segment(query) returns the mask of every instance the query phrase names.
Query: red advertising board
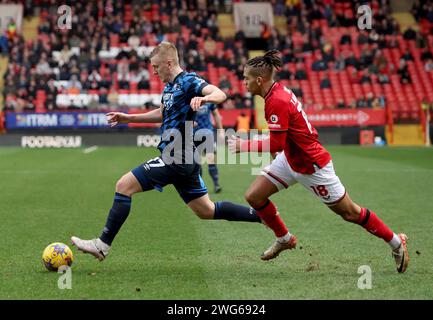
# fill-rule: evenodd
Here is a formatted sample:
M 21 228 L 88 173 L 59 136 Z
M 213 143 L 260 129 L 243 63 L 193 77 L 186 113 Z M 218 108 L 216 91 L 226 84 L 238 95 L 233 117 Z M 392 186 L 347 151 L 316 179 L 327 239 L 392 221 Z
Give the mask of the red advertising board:
M 386 123 L 386 114 L 385 109 L 371 109 L 364 108 L 360 109 L 325 110 L 319 111 L 307 111 L 308 120 L 316 127 L 361 126 L 384 126 Z M 220 109 L 219 111 L 221 115 L 224 127 L 234 127 L 237 118 L 242 111 L 249 115 L 250 115 L 250 109 L 229 109 L 231 110 Z M 159 127 L 161 124 L 152 124 L 135 123 L 127 125 L 130 127 Z
M 308 120 L 316 127 L 324 127 L 347 126 L 382 126 L 386 124 L 386 116 L 385 109 L 369 109 L 364 108 L 360 109 L 353 109 L 333 110 L 311 111 L 307 111 Z

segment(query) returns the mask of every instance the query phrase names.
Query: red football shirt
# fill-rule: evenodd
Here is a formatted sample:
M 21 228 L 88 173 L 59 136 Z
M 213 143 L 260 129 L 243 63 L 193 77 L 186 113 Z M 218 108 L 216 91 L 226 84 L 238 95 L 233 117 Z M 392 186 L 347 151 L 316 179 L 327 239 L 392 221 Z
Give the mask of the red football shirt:
M 322 146 L 318 139 L 318 134 L 315 128 L 309 123 L 306 115 L 302 108 L 302 104 L 298 100 L 291 90 L 288 89 L 279 83 L 275 82 L 265 97 L 265 117 L 270 131 L 287 131 L 287 137 L 284 150 L 288 162 L 294 171 L 305 174 L 311 174 L 315 172 L 314 164 L 322 169 L 331 159 L 331 154 Z

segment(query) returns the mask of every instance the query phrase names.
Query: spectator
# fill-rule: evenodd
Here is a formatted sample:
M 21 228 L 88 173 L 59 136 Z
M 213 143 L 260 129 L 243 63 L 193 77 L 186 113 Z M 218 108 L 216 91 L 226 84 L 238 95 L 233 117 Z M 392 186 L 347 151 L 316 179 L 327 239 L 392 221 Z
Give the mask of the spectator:
M 121 74 L 125 75 L 126 74 L 129 72 L 129 62 L 127 58 L 125 56 L 121 58 L 117 65 L 117 71 L 118 75 Z
M 136 30 L 132 28 L 130 34 L 130 35 L 127 41 L 128 45 L 132 50 L 136 50 L 140 45 L 140 39 L 137 35 L 135 31 Z
M 306 33 L 303 37 L 302 52 L 307 53 L 312 53 L 314 50 L 314 48 L 307 34 Z
M 334 12 L 331 17 L 328 19 L 328 23 L 330 28 L 336 27 L 340 27 L 341 26 L 340 21 Z
M 388 45 L 387 41 L 385 37 L 385 35 L 381 34 L 380 33 L 379 38 L 377 42 L 378 46 L 380 49 L 384 49 L 388 47 Z
M 70 80 L 68 82 L 67 87 L 68 93 L 75 94 L 79 94 L 82 89 L 82 85 L 78 79 L 77 75 L 75 74 L 73 75 L 72 75 Z
M 362 73 L 362 75 L 360 79 L 360 84 L 368 83 L 372 83 L 371 78 L 369 74 L 368 69 L 364 69 Z
M 293 74 L 292 73 L 289 69 L 289 65 L 288 64 L 284 64 L 282 69 L 278 74 L 280 79 L 285 80 L 289 80 L 293 78 Z
M 148 90 L 150 89 L 150 85 L 149 80 L 148 81 L 145 77 L 141 76 L 140 80 L 137 85 L 138 89 L 143 90 Z
M 383 108 L 382 104 L 381 103 L 381 99 L 378 97 L 377 97 L 373 99 L 372 106 L 370 106 L 374 109 L 379 109 Z
M 16 93 L 18 88 L 17 87 L 13 78 L 8 78 L 6 84 L 6 85 L 3 90 L 4 97 L 10 94 L 14 94 Z
M 359 84 L 360 82 L 360 78 L 358 76 L 358 72 L 356 70 L 352 70 L 352 72 L 350 74 L 349 80 L 351 84 Z
M 389 79 L 388 75 L 385 73 L 379 73 L 378 76 L 378 82 L 381 84 L 385 84 L 390 82 Z
M 187 51 L 193 50 L 197 51 L 198 47 L 197 37 L 193 34 L 191 34 L 187 45 L 186 47 Z
M 296 82 L 295 81 L 294 85 L 292 85 L 290 89 L 291 89 L 291 90 L 295 95 L 297 97 L 301 99 L 303 98 L 303 92 L 298 83 Z
M 88 77 L 88 81 L 93 82 L 91 81 L 95 81 L 100 82 L 102 79 L 101 75 L 98 73 L 97 69 L 94 69 L 90 74 Z
M 58 77 L 59 80 L 63 81 L 70 80 L 71 75 L 67 66 L 65 65 L 60 68 L 60 73 Z
M 360 58 L 360 67 L 362 68 L 366 68 L 370 66 L 373 62 L 373 53 L 367 46 L 362 50 Z
M 312 70 L 315 71 L 323 71 L 328 69 L 328 65 L 326 61 L 324 61 L 322 55 L 318 53 L 317 58 L 312 64 Z
M 345 33 L 341 36 L 340 41 L 340 45 L 351 44 L 352 44 L 352 39 L 349 33 L 349 31 L 345 31 Z
M 304 68 L 303 64 L 299 63 L 296 66 L 295 79 L 298 80 L 307 80 L 307 74 Z
M 8 55 L 9 51 L 9 45 L 7 36 L 3 35 L 0 35 L 0 51 L 2 55 L 3 56 L 4 56 Z
M 406 30 L 403 34 L 403 38 L 406 40 L 415 40 L 416 38 L 416 32 L 411 26 L 406 29 Z
M 118 85 L 119 89 L 123 89 L 126 90 L 130 89 L 129 80 L 130 82 L 130 76 L 128 71 L 122 70 L 121 73 L 118 74 Z
M 45 88 L 46 96 L 46 101 L 45 101 L 47 105 L 51 106 L 51 110 L 55 108 L 57 96 L 57 89 L 54 84 L 54 80 L 49 80 Z
M 358 45 L 362 46 L 363 45 L 368 44 L 369 40 L 369 38 L 366 32 L 365 31 L 361 31 L 358 36 L 358 37 L 357 41 Z
M 433 55 L 429 49 L 427 47 L 422 53 L 420 57 L 422 61 L 425 61 L 431 59 L 433 60 Z
M 334 66 L 334 70 L 339 71 L 340 71 L 344 70 L 346 66 L 345 63 L 345 59 L 343 53 L 340 53 L 338 57 L 335 62 Z
M 329 78 L 329 74 L 326 72 L 324 75 L 324 76 L 320 83 L 320 88 L 322 89 L 331 88 L 331 83 Z
M 387 71 L 386 69 L 388 64 L 387 60 L 383 54 L 381 50 L 377 50 L 374 56 L 373 62 L 371 66 L 375 67 L 374 68 L 374 71 L 372 67 L 370 70 L 370 71 L 376 73 L 386 73 Z
M 427 60 L 427 61 L 424 66 L 424 70 L 427 72 L 429 72 L 433 71 L 433 60 L 431 59 Z
M 356 58 L 354 52 L 350 53 L 349 57 L 346 58 L 345 63 L 346 66 L 352 66 L 356 68 L 358 71 L 360 68 L 360 63 L 358 59 Z
M 122 27 L 121 28 L 119 34 L 119 42 L 122 44 L 127 44 L 130 36 L 130 31 L 129 33 L 128 28 Z
M 230 98 L 233 99 L 234 103 L 236 109 L 243 109 L 245 108 L 245 104 L 243 98 L 237 91 L 238 90 L 234 88 L 232 91 L 232 94 Z
M 107 88 L 108 91 L 112 86 L 113 83 L 112 78 L 110 73 L 105 73 L 107 74 L 101 75 L 102 79 L 99 84 L 100 88 L 101 87 Z
M 109 104 L 108 97 L 108 90 L 105 88 L 101 88 L 101 89 L 99 92 L 99 98 L 98 102 L 99 106 L 101 109 L 105 109 L 108 108 Z
M 242 80 L 244 78 L 243 74 L 244 68 L 244 64 L 239 64 L 236 69 L 236 75 L 239 80 Z
M 230 90 L 231 88 L 232 90 L 232 86 L 230 82 L 225 74 L 221 74 L 223 75 L 220 75 L 220 79 L 218 87 L 223 90 L 226 89 Z
M 368 92 L 366 95 L 366 102 L 367 108 L 373 108 L 374 98 L 374 96 L 372 92 Z
M 271 34 L 271 30 L 270 26 L 269 26 L 263 21 L 260 22 L 261 28 L 261 35 L 260 33 L 261 39 L 262 39 L 266 41 L 270 38 Z
M 397 73 L 401 76 L 400 82 L 404 84 L 409 83 L 411 83 L 411 78 L 409 73 L 407 64 L 405 60 L 401 58 L 399 66 Z
M 335 60 L 335 57 L 334 50 L 331 43 L 328 42 L 323 45 L 322 52 L 323 61 L 327 64 Z
M 95 69 L 99 70 L 99 69 L 101 65 L 100 61 L 96 53 L 96 50 L 92 48 L 90 52 L 90 57 L 87 63 L 87 69 L 91 71 Z
M 131 70 L 129 74 L 129 81 L 132 83 L 134 83 L 138 85 L 138 83 L 139 83 L 141 79 L 141 75 L 135 70 Z
M 186 70 L 191 71 L 195 69 L 196 69 L 196 61 L 193 55 L 189 55 L 187 59 L 186 64 L 185 66 Z
M 94 81 L 95 83 L 92 88 L 91 88 L 93 81 L 91 81 L 89 80 L 89 76 L 87 70 L 83 70 L 80 74 L 80 76 L 79 81 L 80 81 L 82 85 L 82 89 L 85 90 L 93 89 L 97 89 L 98 85 L 97 85 L 96 81 Z
M 46 55 L 47 54 L 43 53 L 39 62 L 36 67 L 36 73 L 39 75 L 48 75 L 52 73 L 52 70 L 49 65 L 47 61 Z
M 207 60 L 211 57 L 214 57 L 216 53 L 217 48 L 217 44 L 215 40 L 213 39 L 208 35 L 207 35 L 204 42 L 204 48 L 206 60 Z
M 356 104 L 356 108 L 366 108 L 367 106 L 367 102 L 365 98 L 363 97 L 361 97 L 361 98 L 357 100 Z
M 72 58 L 72 53 L 70 50 L 68 45 L 64 45 L 62 50 L 60 52 L 58 61 L 60 66 L 62 66 L 69 63 L 71 56 Z
M 404 53 L 401 58 L 405 60 L 406 61 L 413 61 L 414 59 L 412 55 L 409 50 L 410 49 L 406 49 Z
M 8 40 L 11 41 L 16 37 L 17 33 L 17 27 L 14 19 L 10 19 L 9 23 L 8 23 L 6 32 Z
M 346 107 L 346 106 L 343 99 L 339 99 L 337 102 L 336 107 L 338 109 L 345 109 Z
M 110 108 L 111 107 L 115 107 L 118 103 L 118 92 L 113 88 L 111 88 L 108 94 L 107 100 L 108 100 Z
M 137 56 L 135 51 L 131 51 L 131 56 L 128 63 L 129 65 L 129 71 L 133 71 L 138 72 L 139 66 L 139 64 Z

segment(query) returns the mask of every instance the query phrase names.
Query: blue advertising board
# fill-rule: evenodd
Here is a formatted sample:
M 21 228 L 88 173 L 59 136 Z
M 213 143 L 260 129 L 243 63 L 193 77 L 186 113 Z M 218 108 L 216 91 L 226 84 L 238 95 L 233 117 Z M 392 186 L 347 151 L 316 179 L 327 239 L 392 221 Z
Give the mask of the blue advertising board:
M 48 129 L 52 128 L 66 129 L 97 128 L 105 128 L 109 127 L 105 113 L 99 112 L 62 112 L 40 113 L 23 113 L 7 112 L 5 116 L 5 121 L 6 129 L 39 129 L 44 128 Z

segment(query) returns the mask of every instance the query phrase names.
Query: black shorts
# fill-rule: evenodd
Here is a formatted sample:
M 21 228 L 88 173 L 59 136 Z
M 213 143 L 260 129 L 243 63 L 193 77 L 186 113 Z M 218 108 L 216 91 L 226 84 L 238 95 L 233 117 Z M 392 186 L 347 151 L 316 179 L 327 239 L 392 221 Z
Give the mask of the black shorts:
M 172 164 L 168 165 L 164 163 L 160 156 L 146 162 L 132 170 L 131 171 L 139 182 L 144 192 L 155 189 L 161 192 L 163 191 L 163 187 L 169 184 L 173 184 L 180 195 L 186 204 L 193 200 L 202 196 L 208 193 L 207 189 L 199 173 L 200 171 L 200 167 L 197 163 L 191 164 Z

